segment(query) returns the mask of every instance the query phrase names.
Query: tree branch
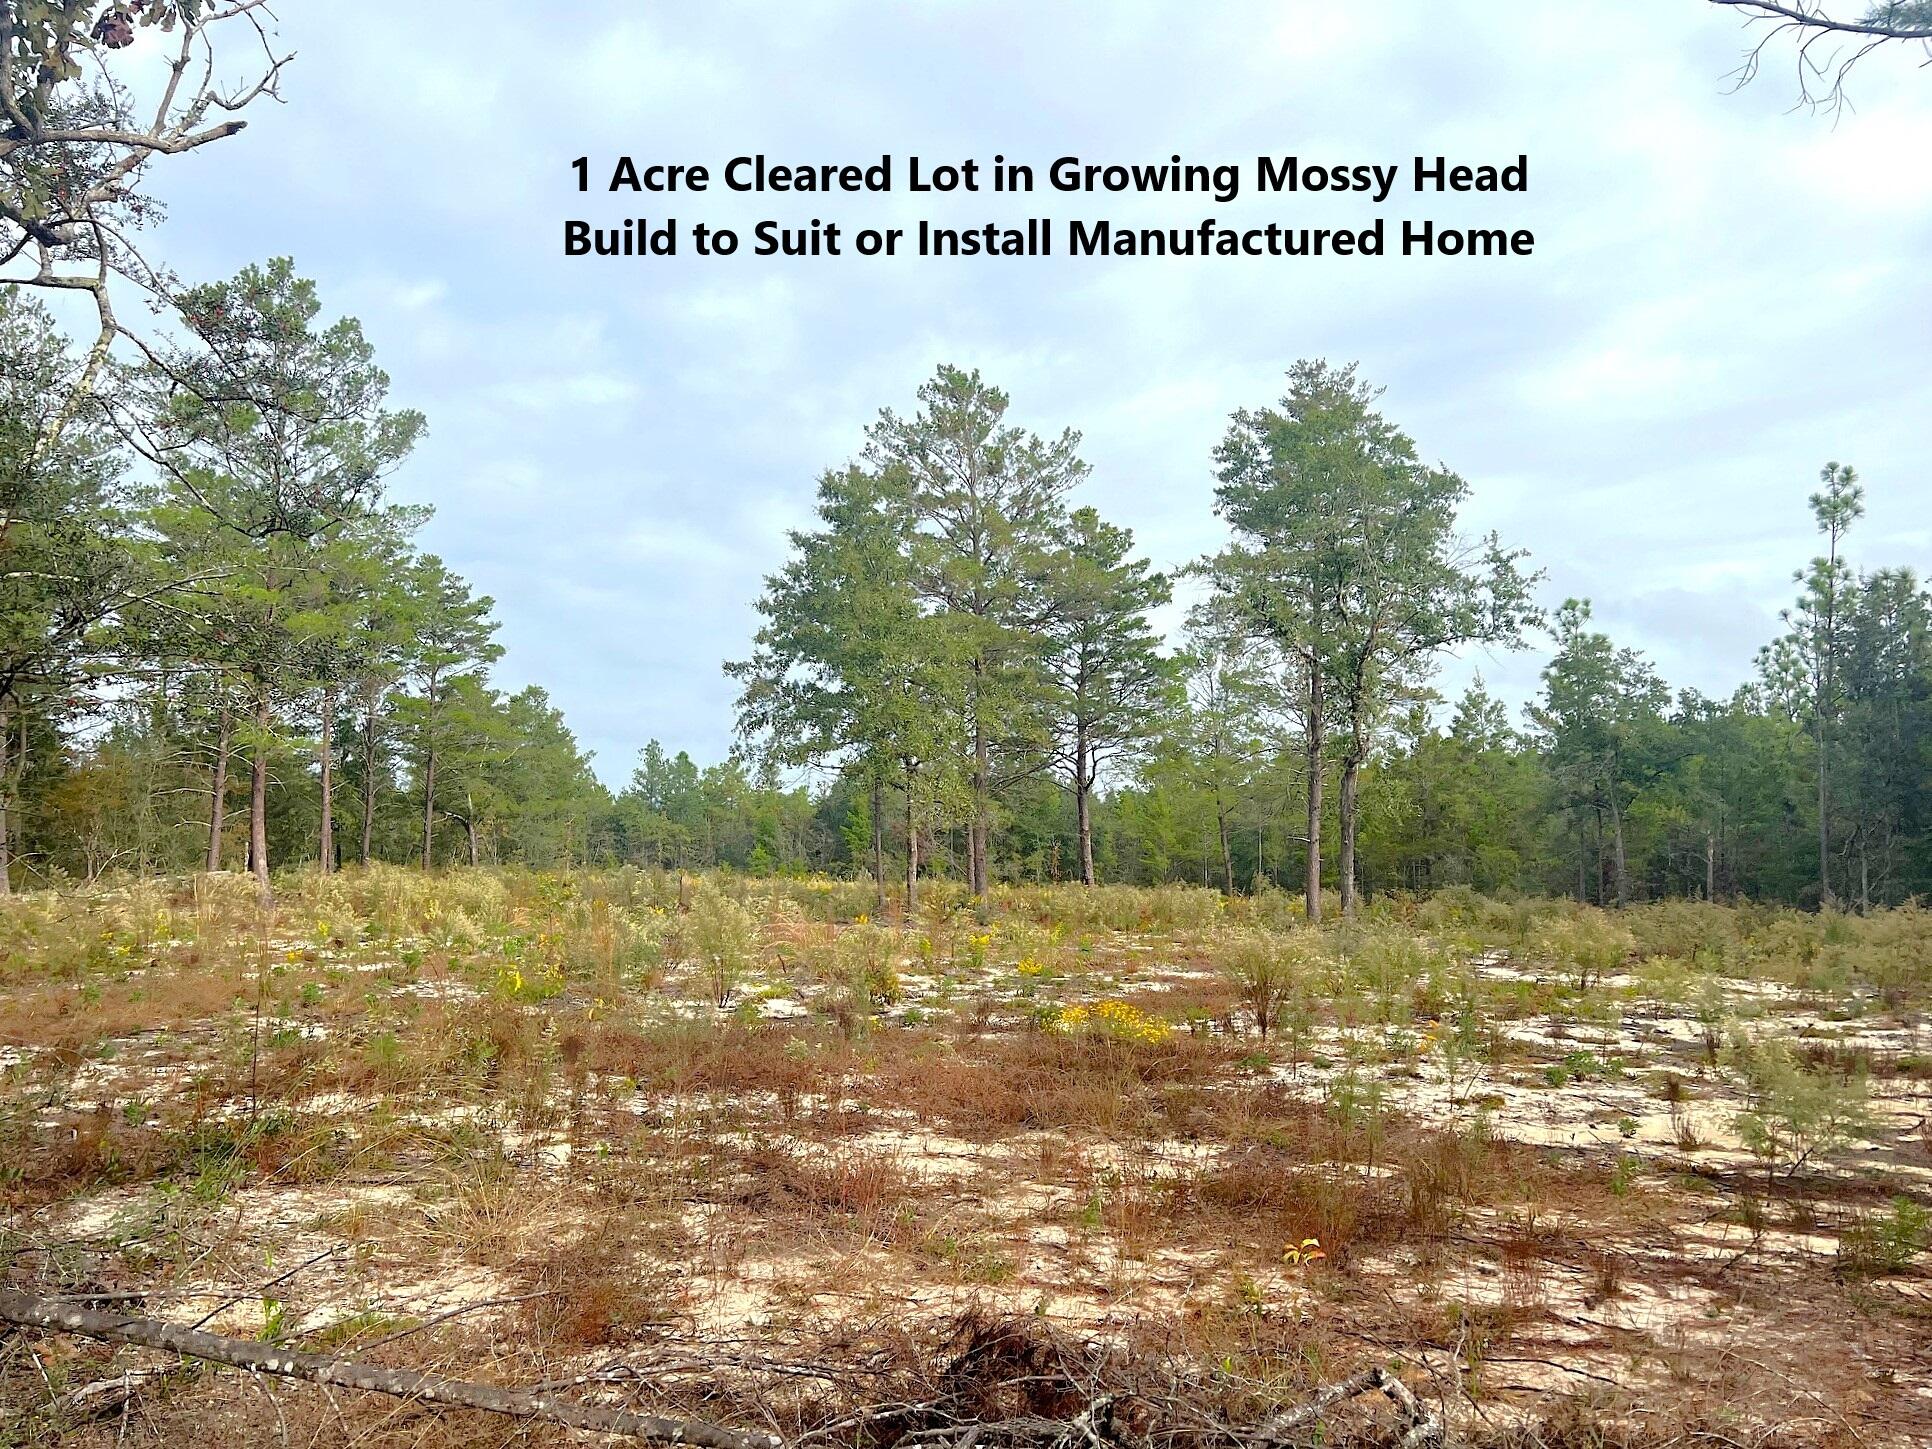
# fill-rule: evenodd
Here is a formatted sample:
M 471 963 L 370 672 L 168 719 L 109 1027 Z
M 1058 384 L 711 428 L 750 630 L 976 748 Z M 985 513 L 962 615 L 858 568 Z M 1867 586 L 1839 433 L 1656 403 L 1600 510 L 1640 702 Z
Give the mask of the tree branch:
M 14 1290 L 0 1290 L 0 1322 L 81 1335 L 107 1342 L 139 1345 L 255 1372 L 621 1435 L 661 1443 L 697 1446 L 701 1449 L 780 1449 L 776 1436 L 735 1430 L 707 1423 L 570 1403 L 544 1393 L 457 1380 L 415 1370 L 389 1368 L 98 1310 Z

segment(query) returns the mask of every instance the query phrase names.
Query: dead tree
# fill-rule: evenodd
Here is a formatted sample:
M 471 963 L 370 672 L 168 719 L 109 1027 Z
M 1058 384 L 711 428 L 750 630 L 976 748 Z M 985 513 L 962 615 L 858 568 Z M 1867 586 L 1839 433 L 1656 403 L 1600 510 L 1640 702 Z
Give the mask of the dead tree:
M 267 0 L 224 0 L 196 5 L 177 0 L 100 0 L 28 7 L 15 0 L 0 0 L 0 280 L 47 290 L 84 292 L 91 295 L 99 326 L 76 384 L 43 424 L 34 455 L 45 455 L 95 390 L 117 337 L 142 342 L 117 316 L 111 293 L 118 279 L 164 304 L 172 287 L 166 273 L 145 260 L 132 235 L 156 215 L 157 205 L 140 189 L 144 170 L 157 157 L 184 154 L 237 134 L 247 123 L 237 114 L 263 96 L 274 96 L 289 54 L 278 54 L 265 23 Z M 156 96 L 139 98 L 114 75 L 115 55 L 148 39 L 171 45 L 172 57 Z M 252 78 L 229 90 L 215 85 L 216 38 L 231 33 L 254 37 L 262 52 Z
M 1389 1449 L 1443 1449 L 1449 1442 L 1444 1420 L 1388 1368 L 1372 1365 L 1253 1425 L 1219 1421 L 1207 1409 L 1202 1385 L 1190 1376 L 1099 1374 L 1095 1364 L 1077 1368 L 1051 1333 L 970 1315 L 958 1325 L 964 1342 L 939 1372 L 937 1397 L 876 1403 L 803 1433 L 794 1448 L 852 1443 L 967 1449 L 982 1444 L 1010 1449 L 1146 1449 L 1163 1419 L 1186 1423 L 1191 1437 L 1255 1449 L 1278 1449 L 1304 1442 L 1349 1401 L 1378 1394 L 1394 1407 L 1394 1424 L 1383 1431 Z M 105 1341 L 139 1345 L 255 1372 L 702 1449 L 785 1449 L 776 1434 L 565 1402 L 555 1392 L 592 1383 L 640 1384 L 695 1370 L 713 1381 L 731 1360 L 715 1356 L 639 1365 L 615 1363 L 568 1380 L 522 1388 L 491 1386 L 223 1336 L 19 1291 L 0 1290 L 0 1323 L 79 1334 Z M 73 1390 L 64 1402 L 71 1410 L 95 1412 L 171 1371 L 144 1366 Z M 813 1365 L 812 1377 L 843 1378 L 841 1370 Z M 754 1362 L 793 1373 L 800 1367 L 757 1358 Z

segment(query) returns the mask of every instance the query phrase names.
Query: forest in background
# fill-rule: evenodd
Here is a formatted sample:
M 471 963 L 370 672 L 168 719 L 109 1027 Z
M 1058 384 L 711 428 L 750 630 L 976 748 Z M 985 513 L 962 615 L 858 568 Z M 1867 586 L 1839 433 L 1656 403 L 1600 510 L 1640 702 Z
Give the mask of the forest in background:
M 495 605 L 412 541 L 427 512 L 385 502 L 382 486 L 425 424 L 388 404 L 385 379 L 352 318 L 324 324 L 314 289 L 281 259 L 193 293 L 181 341 L 72 406 L 81 361 L 34 302 L 1 296 L 0 466 L 5 487 L 4 844 L 15 888 L 129 873 L 407 861 L 805 870 L 916 879 L 1194 881 L 1236 890 L 1308 887 L 1311 836 L 1328 890 L 1559 893 L 1605 904 L 1679 894 L 1879 905 L 1922 893 L 1932 866 L 1927 745 L 1932 710 L 1932 602 L 1908 570 L 1860 570 L 1843 545 L 1863 506 L 1854 471 L 1832 463 L 1812 498 L 1822 543 L 1752 681 L 1726 700 L 1671 689 L 1646 659 L 1594 627 L 1587 600 L 1537 609 L 1538 576 L 1519 551 L 1456 531 L 1465 481 L 1420 457 L 1352 368 L 1297 362 L 1279 403 L 1236 415 L 1211 460 L 1229 546 L 1189 569 L 1208 586 L 1173 648 L 1149 624 L 1174 587 L 1076 493 L 1085 474 L 1075 434 L 1046 439 L 1011 424 L 1006 397 L 974 374 L 940 368 L 908 417 L 883 412 L 853 462 L 820 479 L 818 526 L 798 532 L 759 604 L 765 627 L 739 663 L 741 752 L 709 766 L 650 743 L 625 789 L 607 790 L 544 691 L 493 688 Z M 1546 648 L 1541 691 L 1518 721 L 1477 682 L 1456 701 L 1439 700 L 1429 680 L 1451 648 Z M 58 446 L 34 445 L 64 408 Z
M 819 484 L 816 526 L 797 532 L 759 602 L 763 625 L 738 662 L 740 749 L 709 766 L 651 743 L 624 790 L 607 790 L 543 689 L 497 689 L 494 604 L 415 541 L 429 514 L 385 498 L 426 422 L 388 399 L 388 380 L 354 319 L 329 320 L 313 286 L 280 258 L 216 283 L 185 283 L 139 247 L 151 167 L 228 140 L 285 67 L 257 0 L 224 4 L 0 8 L 0 289 L 0 891 L 128 874 L 223 869 L 333 868 L 362 861 L 650 865 L 866 874 L 914 893 L 921 878 L 1207 882 L 1233 892 L 1290 887 L 1346 913 L 1360 893 L 1447 888 L 1570 895 L 1605 904 L 1681 894 L 1865 907 L 1910 898 L 1927 888 L 1932 605 L 1911 571 L 1860 568 L 1848 546 L 1864 497 L 1851 467 L 1828 463 L 1811 502 L 1821 540 L 1750 683 L 1725 700 L 1676 690 L 1569 599 L 1517 549 L 1458 531 L 1467 483 L 1423 458 L 1352 366 L 1296 361 L 1281 399 L 1236 413 L 1203 466 L 1228 543 L 1183 570 L 1199 603 L 1172 642 L 1149 624 L 1176 586 L 1136 553 L 1131 535 L 1080 502 L 1080 439 L 1015 427 L 1004 394 L 977 374 L 941 366 L 906 416 L 887 410 Z M 1453 701 L 1431 689 L 1445 656 L 1476 647 L 1544 651 L 1542 688 L 1519 720 L 1478 684 Z M 117 75 L 117 55 L 149 38 L 177 57 L 149 122 Z M 227 91 L 213 84 L 216 35 L 260 40 L 257 74 Z M 69 339 L 37 295 L 91 302 L 99 332 Z M 136 329 L 137 303 L 163 321 Z

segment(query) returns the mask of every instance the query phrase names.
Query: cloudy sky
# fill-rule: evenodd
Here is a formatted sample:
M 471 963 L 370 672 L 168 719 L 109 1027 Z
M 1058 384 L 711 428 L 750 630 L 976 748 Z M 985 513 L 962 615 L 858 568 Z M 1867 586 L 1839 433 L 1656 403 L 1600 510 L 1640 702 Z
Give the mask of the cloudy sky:
M 1091 501 L 1166 566 L 1217 546 L 1208 456 L 1232 409 L 1271 402 L 1295 357 L 1357 360 L 1422 450 L 1471 480 L 1467 525 L 1530 548 L 1550 601 L 1585 594 L 1611 633 L 1650 652 L 1672 682 L 1724 693 L 1744 679 L 1813 543 L 1804 499 L 1826 459 L 1854 461 L 1871 495 L 1853 547 L 1859 562 L 1932 568 L 1932 164 L 1932 76 L 1903 55 L 1867 60 L 1838 119 L 1797 110 L 1785 55 L 1741 93 L 1726 84 L 1746 39 L 1735 17 L 1694 0 L 1629 4 L 1263 0 L 1216 3 L 716 3 L 343 3 L 282 5 L 286 104 L 257 109 L 245 135 L 154 170 L 171 210 L 158 251 L 195 280 L 282 252 L 320 283 L 326 309 L 360 316 L 403 401 L 428 413 L 431 434 L 394 483 L 398 496 L 437 505 L 423 541 L 497 599 L 507 650 L 499 682 L 545 684 L 614 784 L 652 736 L 709 761 L 729 748 L 732 692 L 719 663 L 746 652 L 760 583 L 809 514 L 816 474 L 851 457 L 880 407 L 905 408 L 937 363 L 977 367 L 1011 394 L 1021 423 L 1083 432 Z M 752 152 L 794 162 L 984 159 L 1241 162 L 1265 153 L 1333 163 L 1531 159 L 1528 195 L 1428 205 L 1399 190 L 1386 213 L 1533 228 L 1528 259 L 954 260 L 564 259 L 563 218 L 837 219 L 854 226 L 1066 216 L 1363 226 L 1377 210 L 1358 198 L 955 197 L 579 197 L 573 157 L 722 163 Z M 1514 701 L 1534 691 L 1542 646 L 1454 667 L 1445 688 L 1477 666 Z

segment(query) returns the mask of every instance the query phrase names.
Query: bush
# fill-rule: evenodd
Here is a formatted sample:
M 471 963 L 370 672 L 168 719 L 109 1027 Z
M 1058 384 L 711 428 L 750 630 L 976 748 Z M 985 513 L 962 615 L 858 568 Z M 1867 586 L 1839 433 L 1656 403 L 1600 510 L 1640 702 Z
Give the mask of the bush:
M 1260 891 L 1245 902 L 1245 914 L 1236 916 L 1260 927 L 1282 931 L 1298 929 L 1307 924 L 1306 900 L 1303 893 L 1286 891 L 1265 882 Z M 1338 891 L 1326 890 L 1322 894 L 1322 912 L 1325 922 L 1340 919 L 1340 899 Z
M 820 955 L 817 965 L 818 977 L 831 988 L 832 998 L 824 1004 L 848 1036 L 861 1029 L 878 1009 L 898 1003 L 904 991 L 896 967 L 900 951 L 900 933 L 867 923 L 849 927 Z
M 728 1003 L 750 965 L 759 941 L 757 919 L 750 910 L 722 893 L 707 887 L 699 891 L 688 915 L 687 928 L 692 951 L 703 972 L 714 1004 L 723 1009 Z
M 1895 1197 L 1884 1215 L 1863 1218 L 1842 1234 L 1838 1251 L 1841 1270 L 1861 1275 L 1875 1275 L 1903 1272 L 1920 1252 L 1932 1244 L 1932 1210 L 1902 1195 Z
M 1420 996 L 1439 1005 L 1442 995 L 1440 978 L 1447 961 L 1439 948 L 1406 929 L 1382 927 L 1342 927 L 1330 934 L 1330 939 L 1341 946 L 1345 963 L 1343 976 L 1348 985 L 1379 1002 L 1381 1020 L 1406 1020 L 1410 1012 L 1411 999 Z
M 1899 1010 L 1932 997 L 1932 918 L 1915 902 L 1860 918 L 1854 923 L 1858 934 L 1851 944 L 1829 948 L 1850 977 L 1875 991 L 1889 1009 Z
M 1768 912 L 1752 929 L 1744 946 L 1746 974 L 1784 981 L 1796 985 L 1809 982 L 1823 946 L 1823 928 L 1818 917 L 1786 909 Z
M 1533 952 L 1560 967 L 1568 967 L 1578 992 L 1586 992 L 1605 975 L 1619 969 L 1637 948 L 1636 936 L 1600 909 L 1582 906 L 1542 922 L 1531 937 Z
M 1407 912 L 1398 912 L 1398 919 L 1404 916 L 1417 928 L 1442 938 L 1451 938 L 1471 948 L 1504 943 L 1513 935 L 1514 914 L 1508 906 L 1483 896 L 1467 885 L 1451 885 L 1415 903 Z
M 1264 1041 L 1286 1014 L 1294 998 L 1307 993 L 1308 983 L 1322 959 L 1319 939 L 1311 933 L 1283 933 L 1251 929 L 1226 933 L 1216 945 L 1216 967 L 1234 986 L 1240 1000 Z
M 997 914 L 1075 933 L 1099 929 L 1125 931 L 1170 931 L 1203 929 L 1219 922 L 1225 904 L 1218 892 L 1196 886 L 1170 884 L 1152 887 L 1060 885 L 1046 886 L 1002 886 L 994 892 L 993 903 Z M 968 904 L 958 888 L 936 881 L 933 885 L 950 893 L 948 911 Z
M 1829 1153 L 1853 1140 L 1870 1125 L 1865 1078 L 1807 1071 L 1789 1038 L 1755 1037 L 1734 1028 L 1723 1050 L 1721 1064 L 1739 1078 L 1748 1099 L 1747 1109 L 1736 1117 L 1736 1127 L 1745 1145 L 1766 1162 L 1767 1174 L 1782 1163 L 1790 1176 L 1802 1167 L 1813 1154 Z
M 1156 1043 L 1165 1040 L 1171 1029 L 1167 1022 L 1147 1014 L 1129 1002 L 1115 999 L 1104 999 L 1089 1005 L 1073 1005 L 1057 1013 L 1052 1024 L 1059 1030 L 1081 1032 L 1110 1041 L 1129 1044 Z
M 1638 953 L 1642 958 L 1668 957 L 1719 970 L 1736 960 L 1743 946 L 1737 911 L 1729 907 L 1702 901 L 1670 900 L 1637 907 L 1625 912 L 1622 919 L 1632 932 Z

